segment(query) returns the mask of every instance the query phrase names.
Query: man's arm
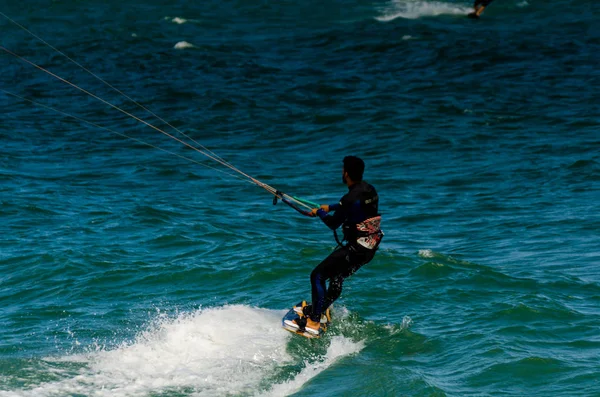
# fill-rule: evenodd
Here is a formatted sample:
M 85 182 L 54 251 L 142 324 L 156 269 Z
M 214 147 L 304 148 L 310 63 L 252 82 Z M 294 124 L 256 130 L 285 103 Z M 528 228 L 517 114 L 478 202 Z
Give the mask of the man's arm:
M 347 216 L 345 207 L 341 202 L 336 204 L 330 205 L 324 205 L 319 209 L 315 212 L 328 227 L 333 230 L 337 229 L 338 227 L 342 225 Z M 329 215 L 328 212 L 334 211 L 334 215 Z

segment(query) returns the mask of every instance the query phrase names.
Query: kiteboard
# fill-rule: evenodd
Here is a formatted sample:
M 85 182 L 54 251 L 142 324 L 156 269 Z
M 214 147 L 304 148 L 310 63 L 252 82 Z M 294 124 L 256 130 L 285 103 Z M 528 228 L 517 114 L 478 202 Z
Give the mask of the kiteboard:
M 477 12 L 472 12 L 467 15 L 467 16 L 472 19 L 479 19 L 479 16 L 475 13 Z
M 304 308 L 308 306 L 307 301 L 302 301 L 292 307 L 282 319 L 282 327 L 286 330 L 298 335 L 308 338 L 319 338 L 323 336 L 331 322 L 330 312 L 329 307 L 321 317 L 321 326 L 318 336 L 306 331 L 303 324 L 306 324 L 306 316 Z M 286 320 L 291 321 L 298 320 L 302 327 L 298 328 L 291 327 L 286 324 Z

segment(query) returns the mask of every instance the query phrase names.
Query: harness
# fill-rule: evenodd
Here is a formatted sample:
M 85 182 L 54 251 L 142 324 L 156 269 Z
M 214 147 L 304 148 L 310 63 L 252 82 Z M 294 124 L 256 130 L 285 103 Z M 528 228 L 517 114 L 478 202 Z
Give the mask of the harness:
M 338 246 L 343 247 L 355 242 L 365 248 L 370 249 L 376 249 L 379 245 L 384 234 L 380 227 L 381 221 L 381 215 L 377 214 L 374 216 L 366 219 L 361 222 L 356 223 L 350 222 L 345 222 L 342 227 L 344 238 L 340 241 L 339 237 L 336 230 L 333 231 L 334 237 Z M 359 201 L 361 209 L 365 214 L 377 212 L 377 206 L 379 198 L 378 195 L 370 196 L 368 191 L 360 193 L 362 197 L 367 196 Z M 344 241 L 347 243 L 345 246 Z

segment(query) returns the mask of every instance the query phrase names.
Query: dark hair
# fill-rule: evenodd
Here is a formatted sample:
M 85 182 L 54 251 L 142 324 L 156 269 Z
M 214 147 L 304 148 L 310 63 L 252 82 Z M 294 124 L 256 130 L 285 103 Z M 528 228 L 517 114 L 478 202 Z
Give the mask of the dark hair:
M 344 169 L 348 174 L 352 181 L 357 182 L 362 181 L 365 165 L 363 160 L 355 156 L 347 156 L 343 159 Z

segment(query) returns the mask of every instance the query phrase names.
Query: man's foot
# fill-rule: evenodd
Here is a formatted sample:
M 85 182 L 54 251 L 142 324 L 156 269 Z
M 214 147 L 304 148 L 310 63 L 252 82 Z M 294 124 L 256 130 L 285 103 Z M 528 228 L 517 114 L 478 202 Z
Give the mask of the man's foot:
M 326 324 L 330 322 L 332 322 L 331 321 L 330 308 L 326 309 L 325 313 L 321 314 L 321 318 L 320 321 L 322 324 Z
M 296 306 L 294 307 L 294 311 L 298 314 L 302 316 L 309 316 L 312 310 L 312 305 L 309 305 L 305 302 L 307 301 L 303 301 L 301 305 L 302 306 Z
M 295 330 L 299 330 L 305 327 L 306 325 L 306 320 L 301 318 L 298 319 L 294 320 L 286 320 L 285 319 L 284 324 L 288 327 Z
M 304 301 L 302 306 L 296 306 L 294 307 L 294 311 L 302 317 L 303 316 L 308 318 L 310 316 L 312 309 L 312 305 L 306 305 Z M 331 319 L 329 308 L 325 311 L 326 312 L 321 314 L 320 323 L 325 324 L 330 323 Z
M 301 318 L 294 320 L 285 320 L 284 322 L 285 326 L 291 329 L 298 331 L 302 330 L 316 336 L 320 335 L 320 322 L 314 322 L 307 317 Z
M 307 322 L 305 326 L 305 331 L 314 335 L 319 335 L 320 333 L 320 322 L 316 321 L 313 321 L 309 318 L 307 318 Z

